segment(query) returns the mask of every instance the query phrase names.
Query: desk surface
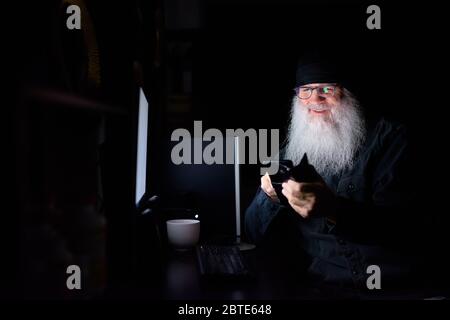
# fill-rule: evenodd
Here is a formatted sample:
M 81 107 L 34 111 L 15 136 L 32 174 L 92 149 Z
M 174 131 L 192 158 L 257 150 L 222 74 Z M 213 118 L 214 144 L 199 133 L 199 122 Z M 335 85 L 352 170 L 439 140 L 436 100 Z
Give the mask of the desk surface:
M 250 300 L 295 299 L 324 299 L 349 297 L 355 298 L 353 291 L 343 292 L 341 288 L 338 293 L 333 290 L 308 286 L 301 272 L 297 272 L 283 263 L 274 256 L 268 255 L 261 248 L 242 252 L 245 259 L 254 275 L 252 279 L 229 281 L 203 279 L 200 274 L 195 251 L 180 252 L 172 251 L 168 252 L 165 270 L 162 282 L 162 295 L 164 299 L 175 300 L 198 299 Z
M 408 299 L 415 300 L 428 298 L 439 294 L 429 292 L 425 290 L 401 291 L 392 292 L 375 290 L 370 292 L 363 292 L 352 289 L 346 289 L 330 286 L 324 286 L 310 285 L 301 272 L 297 272 L 296 265 L 271 254 L 261 249 L 256 249 L 243 252 L 244 257 L 255 277 L 251 279 L 242 281 L 220 281 L 208 280 L 201 277 L 195 251 L 177 252 L 170 249 L 167 253 L 161 277 L 161 287 L 157 298 L 168 300 L 324 300 L 361 299 L 404 300 Z
M 267 281 L 268 272 L 266 275 L 263 268 L 260 268 L 257 263 L 258 252 L 254 250 L 243 252 L 244 258 L 255 275 L 254 279 L 239 280 L 226 282 L 220 279 L 205 279 L 201 277 L 199 270 L 195 251 L 181 252 L 172 251 L 168 253 L 167 265 L 165 275 L 165 284 L 163 287 L 163 294 L 165 298 L 170 299 L 272 299 L 274 294 L 283 295 L 284 287 L 283 281 Z M 279 289 L 272 288 L 272 284 L 279 287 Z M 269 275 L 276 276 L 276 272 Z M 266 287 L 271 284 L 271 289 Z
M 260 246 L 255 249 L 241 252 L 255 278 L 247 281 L 212 281 L 201 277 L 195 250 L 178 252 L 166 246 L 149 248 L 148 243 L 155 243 L 155 239 L 145 238 L 139 238 L 138 257 L 135 270 L 132 276 L 128 273 L 124 275 L 133 279 L 130 289 L 126 294 L 129 298 L 168 300 L 279 300 L 366 299 L 421 299 L 439 295 L 449 296 L 447 289 L 443 295 L 441 290 L 418 288 L 414 290 L 388 291 L 382 286 L 382 290 L 374 290 L 363 292 L 351 288 L 347 289 L 333 286 L 317 285 L 312 285 L 305 275 L 306 257 L 301 257 L 296 247 L 289 247 L 284 243 L 272 246 Z M 110 296 L 124 296 L 124 290 L 114 287 Z M 143 225 L 142 230 L 147 231 L 149 226 Z

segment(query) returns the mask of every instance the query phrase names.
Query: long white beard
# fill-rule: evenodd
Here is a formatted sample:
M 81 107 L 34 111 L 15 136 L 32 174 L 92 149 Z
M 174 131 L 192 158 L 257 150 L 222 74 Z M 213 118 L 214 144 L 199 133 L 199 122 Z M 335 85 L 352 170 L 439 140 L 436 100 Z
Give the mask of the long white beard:
M 343 97 L 339 105 L 332 107 L 329 114 L 324 116 L 315 116 L 308 113 L 308 108 L 296 97 L 294 97 L 286 144 L 285 155 L 286 158 L 292 160 L 295 165 L 299 163 L 305 152 L 309 161 L 321 175 L 330 175 L 338 173 L 345 169 L 350 169 L 353 165 L 355 153 L 360 147 L 364 141 L 366 133 L 366 128 L 364 119 L 358 102 L 349 91 L 344 89 Z

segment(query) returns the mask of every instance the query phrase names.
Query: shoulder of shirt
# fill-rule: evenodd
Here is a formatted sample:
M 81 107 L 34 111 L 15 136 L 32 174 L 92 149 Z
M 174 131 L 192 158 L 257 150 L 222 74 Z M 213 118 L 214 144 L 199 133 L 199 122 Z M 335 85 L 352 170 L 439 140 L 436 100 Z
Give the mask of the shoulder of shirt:
M 408 130 L 406 125 L 396 120 L 385 118 L 387 117 L 383 117 L 379 118 L 374 127 L 374 131 L 375 131 L 377 135 L 386 138 L 390 137 L 394 138 L 398 137 L 402 137 L 406 138 L 408 134 Z
M 381 150 L 386 148 L 394 144 L 398 144 L 405 145 L 409 144 L 410 140 L 409 135 L 406 126 L 402 123 L 385 117 L 381 117 L 372 121 L 368 128 L 366 144 L 367 145 L 371 146 L 372 150 Z

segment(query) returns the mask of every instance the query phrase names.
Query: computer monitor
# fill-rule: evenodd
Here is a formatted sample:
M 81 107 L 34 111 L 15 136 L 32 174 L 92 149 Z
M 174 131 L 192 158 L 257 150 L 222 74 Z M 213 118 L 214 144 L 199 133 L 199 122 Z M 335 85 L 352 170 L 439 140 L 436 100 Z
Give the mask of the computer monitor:
M 153 195 L 154 190 L 150 182 L 154 178 L 155 170 L 150 170 L 152 164 L 151 159 L 154 154 L 152 147 L 152 137 L 156 132 L 155 124 L 152 125 L 151 120 L 154 110 L 152 110 L 152 101 L 149 95 L 145 95 L 143 88 L 139 88 L 139 102 L 137 115 L 136 150 L 135 194 L 134 200 L 136 209 L 134 218 L 133 241 L 133 273 L 137 277 L 133 279 L 137 288 L 145 288 L 147 296 L 155 298 L 159 296 L 158 282 L 162 275 L 163 265 L 161 252 L 162 248 L 162 241 L 160 223 L 158 210 L 154 210 L 156 196 Z
M 139 88 L 139 104 L 138 117 L 137 140 L 136 174 L 135 200 L 137 207 L 146 193 L 147 173 L 147 162 L 148 140 L 149 108 L 149 104 L 147 99 L 142 88 Z

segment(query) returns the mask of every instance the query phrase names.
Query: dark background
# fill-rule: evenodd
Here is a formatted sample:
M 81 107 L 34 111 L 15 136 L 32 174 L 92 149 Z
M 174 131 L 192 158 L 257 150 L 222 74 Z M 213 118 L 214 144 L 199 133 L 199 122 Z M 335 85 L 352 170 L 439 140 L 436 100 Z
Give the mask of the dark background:
M 424 165 L 417 168 L 417 187 L 424 191 L 421 203 L 426 203 L 430 213 L 439 212 L 436 225 L 445 226 L 445 210 L 439 209 L 444 192 L 438 186 L 445 178 L 445 133 L 446 85 L 437 78 L 445 78 L 444 11 L 436 4 L 340 1 L 281 1 L 159 0 L 116 3 L 109 1 L 85 1 L 93 25 L 78 31 L 65 29 L 65 6 L 60 0 L 29 4 L 26 10 L 14 7 L 9 31 L 12 74 L 9 83 L 13 84 L 12 132 L 13 136 L 11 199 L 15 214 L 11 219 L 20 227 L 14 237 L 19 245 L 10 256 L 21 265 L 6 296 L 73 298 L 65 289 L 65 267 L 73 262 L 89 268 L 87 296 L 94 296 L 107 287 L 116 289 L 133 287 L 132 274 L 140 260 L 140 253 L 152 240 L 146 233 L 145 225 L 137 217 L 134 204 L 134 187 L 137 105 L 137 85 L 142 83 L 151 104 L 148 185 L 150 194 L 159 194 L 161 208 L 183 208 L 199 210 L 202 218 L 202 237 L 233 233 L 234 203 L 233 187 L 226 168 L 186 168 L 182 171 L 168 161 L 170 134 L 176 128 L 193 129 L 193 120 L 203 120 L 203 129 L 268 128 L 280 129 L 282 140 L 293 91 L 297 58 L 307 49 L 324 48 L 350 60 L 349 72 L 357 79 L 356 91 L 370 119 L 382 115 L 407 123 L 417 144 Z M 243 165 L 242 170 L 242 209 L 248 205 L 259 183 L 259 165 Z M 366 9 L 372 3 L 381 7 L 381 30 L 368 30 Z M 448 239 L 437 229 L 437 243 L 444 243 Z M 437 245 L 436 249 L 436 266 L 441 265 L 441 250 Z M 181 181 L 198 177 L 196 183 Z

